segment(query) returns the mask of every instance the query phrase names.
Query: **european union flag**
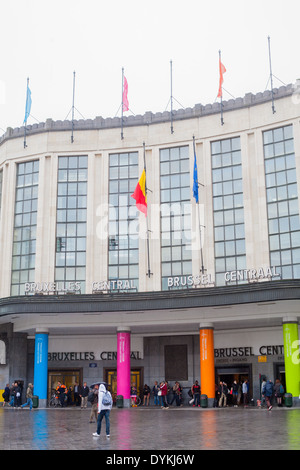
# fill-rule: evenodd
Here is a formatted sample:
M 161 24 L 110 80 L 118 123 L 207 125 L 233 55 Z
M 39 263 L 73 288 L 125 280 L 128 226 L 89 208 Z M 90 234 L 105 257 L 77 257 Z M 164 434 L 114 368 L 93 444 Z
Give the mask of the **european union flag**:
M 198 187 L 198 177 L 197 166 L 196 153 L 194 149 L 194 164 L 193 181 L 193 196 L 195 199 L 197 204 L 199 202 Z
M 25 114 L 24 123 L 25 125 L 30 114 L 32 100 L 31 97 L 31 90 L 29 89 L 28 82 L 27 83 L 27 90 L 26 101 Z

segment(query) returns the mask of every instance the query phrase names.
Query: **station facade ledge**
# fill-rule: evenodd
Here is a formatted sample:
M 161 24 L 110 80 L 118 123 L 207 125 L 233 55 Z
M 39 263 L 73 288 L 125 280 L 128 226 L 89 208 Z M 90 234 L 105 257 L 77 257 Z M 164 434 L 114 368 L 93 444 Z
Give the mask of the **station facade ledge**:
M 0 317 L 16 313 L 21 314 L 61 313 L 110 312 L 135 311 L 207 307 L 216 307 L 232 305 L 239 305 L 252 303 L 294 300 L 300 300 L 300 279 L 294 280 L 288 280 L 264 282 L 234 286 L 228 286 L 170 291 L 127 293 L 90 294 L 56 295 L 33 295 L 4 298 L 0 299 Z

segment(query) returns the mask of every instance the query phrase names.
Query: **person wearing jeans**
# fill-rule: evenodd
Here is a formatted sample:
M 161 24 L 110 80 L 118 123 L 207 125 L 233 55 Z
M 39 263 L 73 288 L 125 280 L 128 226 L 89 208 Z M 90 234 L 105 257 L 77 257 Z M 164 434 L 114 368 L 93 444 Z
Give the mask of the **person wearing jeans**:
M 26 393 L 26 398 L 27 400 L 25 404 L 21 405 L 21 408 L 23 408 L 27 406 L 29 406 L 29 409 L 32 410 L 33 404 L 32 397 L 33 399 L 33 386 L 30 382 L 28 385 L 28 387 Z
M 97 429 L 96 433 L 92 433 L 94 437 L 99 437 L 101 433 L 101 426 L 103 418 L 105 417 L 106 427 L 106 437 L 110 437 L 110 413 L 112 406 L 112 399 L 110 405 L 104 405 L 103 402 L 103 397 L 106 392 L 106 388 L 104 384 L 100 384 L 99 390 L 98 401 L 98 410 Z

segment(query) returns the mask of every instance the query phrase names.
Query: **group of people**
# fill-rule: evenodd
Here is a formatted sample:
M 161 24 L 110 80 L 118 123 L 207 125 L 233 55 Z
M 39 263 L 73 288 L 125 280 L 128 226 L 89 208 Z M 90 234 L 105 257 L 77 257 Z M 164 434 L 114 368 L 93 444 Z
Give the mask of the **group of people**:
M 214 406 L 217 407 L 226 407 L 230 403 L 232 406 L 237 407 L 241 405 L 248 407 L 250 402 L 249 395 L 249 382 L 247 378 L 242 382 L 238 383 L 235 379 L 229 388 L 224 381 L 220 381 L 218 385 L 216 385 L 216 392 Z M 275 386 L 271 380 L 267 380 L 264 378 L 261 385 L 261 394 L 262 400 L 258 400 L 258 406 L 264 406 L 266 402 L 266 405 L 270 411 L 273 407 L 272 403 L 275 396 L 277 403 L 278 406 L 282 406 L 282 400 L 285 392 L 284 388 L 279 379 L 276 379 Z
M 273 383 L 271 379 L 267 381 L 266 378 L 264 378 L 261 385 L 261 390 L 262 400 L 260 404 L 260 406 L 264 406 L 265 402 L 267 406 L 269 411 L 273 408 L 273 400 L 275 397 L 277 404 L 277 406 L 282 407 L 282 400 L 285 392 L 284 388 L 279 379 L 276 379 L 275 384 Z
M 69 406 L 79 406 L 83 409 L 87 408 L 88 398 L 89 393 L 90 389 L 85 381 L 82 386 L 75 382 L 73 387 L 71 386 L 67 388 L 65 384 L 64 384 L 59 381 L 55 390 L 55 395 L 59 402 L 62 407 Z
M 145 384 L 142 391 L 142 406 L 149 406 L 150 402 L 151 394 L 153 397 L 153 402 L 154 406 L 159 406 L 163 409 L 167 409 L 175 402 L 175 406 L 183 406 L 183 391 L 182 387 L 177 380 L 172 387 L 167 381 L 160 381 L 162 382 L 155 381 L 152 390 L 149 385 Z M 197 380 L 196 381 L 188 392 L 188 394 L 190 397 L 189 403 L 193 406 L 200 406 L 200 395 L 201 391 L 200 386 Z M 131 403 L 133 407 L 135 405 L 136 397 L 138 393 L 135 382 L 131 387 Z
M 31 411 L 33 407 L 33 384 L 29 383 L 26 392 L 26 402 L 22 404 L 23 386 L 22 381 L 15 381 L 9 387 L 9 384 L 6 384 L 4 391 L 2 395 L 3 399 L 3 406 L 9 406 L 13 408 L 17 408 L 20 409 L 24 408 L 28 406 Z
M 214 406 L 217 407 L 224 407 L 228 406 L 228 401 L 229 403 L 228 397 L 231 396 L 231 403 L 234 407 L 238 407 L 242 402 L 246 408 L 249 402 L 249 383 L 247 379 L 242 382 L 238 382 L 234 380 L 230 389 L 225 381 L 220 381 L 218 385 L 216 385 L 216 390 Z

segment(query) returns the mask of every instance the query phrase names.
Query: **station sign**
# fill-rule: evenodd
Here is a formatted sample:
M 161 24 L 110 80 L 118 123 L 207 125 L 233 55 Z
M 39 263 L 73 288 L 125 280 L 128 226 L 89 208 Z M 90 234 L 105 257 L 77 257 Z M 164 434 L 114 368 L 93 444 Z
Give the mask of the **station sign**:
M 81 281 L 65 282 L 58 282 L 37 282 L 25 283 L 24 288 L 26 295 L 41 294 L 81 294 Z M 227 283 L 240 281 L 249 282 L 255 282 L 271 280 L 280 277 L 280 273 L 276 272 L 276 266 L 256 269 L 247 269 L 224 272 L 224 282 Z M 202 275 L 174 276 L 167 279 L 169 288 L 189 288 L 214 286 L 215 284 L 212 274 L 200 274 Z M 133 280 L 115 279 L 117 280 L 93 281 L 91 285 L 91 289 L 92 293 L 100 293 L 138 291 Z

